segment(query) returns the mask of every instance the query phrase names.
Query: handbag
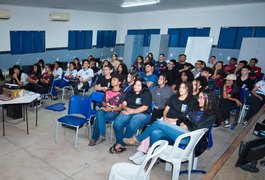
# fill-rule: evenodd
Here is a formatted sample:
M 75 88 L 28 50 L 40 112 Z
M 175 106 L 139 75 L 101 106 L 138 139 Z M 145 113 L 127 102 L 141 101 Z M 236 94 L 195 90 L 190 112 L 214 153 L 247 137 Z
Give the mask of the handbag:
M 253 131 L 253 134 L 260 137 L 265 137 L 265 124 L 261 123 L 258 122 L 258 124 L 257 122 Z

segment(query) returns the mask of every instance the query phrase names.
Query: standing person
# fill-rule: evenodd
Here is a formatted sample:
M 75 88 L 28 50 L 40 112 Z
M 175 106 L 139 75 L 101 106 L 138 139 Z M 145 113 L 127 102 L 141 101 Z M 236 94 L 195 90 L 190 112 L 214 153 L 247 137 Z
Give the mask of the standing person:
M 216 56 L 211 56 L 207 65 L 207 67 L 208 67 L 212 68 L 216 62 Z
M 14 65 L 13 67 L 13 71 L 14 71 L 12 76 L 11 83 L 16 84 L 20 86 L 26 86 L 28 82 L 27 79 L 28 77 L 26 73 L 25 75 L 24 71 L 23 73 L 19 65 Z
M 77 83 L 75 83 L 74 87 L 74 91 L 75 95 L 78 95 L 79 93 L 78 89 L 85 89 L 86 92 L 91 86 L 92 84 L 92 79 L 94 76 L 93 71 L 90 67 L 89 69 L 89 64 L 87 60 L 86 59 L 83 63 L 83 69 L 82 69 L 77 72 L 76 78 L 78 79 Z
M 95 85 L 95 90 L 99 92 L 104 92 L 111 87 L 111 77 L 112 67 L 111 65 L 107 65 L 103 67 L 103 75 L 101 75 L 99 76 L 97 81 Z
M 165 60 L 165 56 L 162 52 L 159 56 L 158 62 L 157 60 L 155 63 L 155 67 L 158 68 L 159 68 L 160 72 L 166 68 L 167 66 L 167 64 Z
M 35 90 L 34 89 L 34 87 L 38 82 L 39 80 L 42 75 L 41 69 L 38 63 L 37 63 L 33 65 L 33 70 L 31 74 L 27 79 L 28 84 L 26 85 L 25 89 L 31 91 Z
M 69 67 L 66 72 L 63 78 L 58 80 L 55 80 L 52 87 L 52 93 L 51 93 L 53 97 L 51 98 L 54 100 L 58 100 L 56 88 L 55 88 L 56 86 L 63 87 L 69 85 L 70 80 L 71 80 L 75 78 L 77 74 L 77 69 L 76 71 L 74 62 L 70 62 Z
M 220 108 L 222 119 L 224 123 L 224 127 L 226 128 L 230 127 L 231 123 L 230 122 L 230 111 L 231 111 L 238 106 L 242 106 L 242 104 L 239 100 L 239 96 L 240 90 L 236 83 L 236 76 L 233 74 L 229 74 L 225 79 L 224 84 L 222 88 L 221 95 L 220 104 L 221 104 Z
M 116 139 L 116 143 L 109 149 L 110 153 L 120 153 L 126 150 L 127 149 L 123 146 L 125 145 L 122 140 L 123 138 L 127 138 L 133 136 L 133 134 L 135 134 L 137 130 L 145 126 L 150 120 L 150 114 L 152 111 L 151 104 L 152 106 L 152 96 L 147 87 L 146 82 L 144 79 L 138 79 L 135 83 L 132 91 L 129 93 L 127 95 L 122 103 L 122 110 L 123 110 L 115 120 L 114 123 L 114 128 Z M 124 127 L 126 127 L 126 129 L 124 132 Z
M 34 92 L 41 93 L 39 94 L 44 94 L 49 92 L 50 88 L 52 85 L 54 78 L 53 74 L 52 73 L 52 65 L 48 63 L 48 64 L 45 65 L 45 73 L 41 76 L 39 82 L 38 80 L 38 84 L 36 84 L 34 88 Z
M 112 57 L 111 61 L 110 62 L 112 65 L 115 71 L 117 71 L 118 66 L 120 63 L 118 60 L 118 58 L 117 54 L 113 54 Z
M 254 88 L 253 88 L 251 92 L 252 94 L 248 99 L 248 100 L 250 104 L 249 110 L 248 110 L 247 114 L 244 119 L 243 125 L 246 126 L 248 125 L 248 121 L 260 110 L 265 103 L 265 80 L 261 80 L 256 83 Z
M 112 88 L 105 91 L 105 95 L 102 102 L 102 106 L 98 111 L 97 110 L 95 123 L 93 127 L 93 133 L 91 141 L 89 142 L 89 146 L 93 146 L 97 144 L 102 143 L 106 139 L 105 135 L 106 129 L 106 121 L 109 120 L 114 120 L 118 115 L 121 109 L 121 104 L 123 99 L 124 94 L 120 86 L 123 81 L 123 77 L 119 74 L 114 74 L 111 80 L 111 84 Z

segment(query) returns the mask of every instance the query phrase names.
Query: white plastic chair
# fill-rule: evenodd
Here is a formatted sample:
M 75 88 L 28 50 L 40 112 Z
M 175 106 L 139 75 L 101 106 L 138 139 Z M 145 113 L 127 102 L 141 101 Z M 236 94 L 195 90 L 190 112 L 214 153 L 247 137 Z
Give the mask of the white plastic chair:
M 165 150 L 168 145 L 168 141 L 162 140 L 158 140 L 160 141 L 155 142 L 149 150 L 145 159 L 141 165 L 137 165 L 129 163 L 117 163 L 112 166 L 109 176 L 109 180 L 146 180 L 150 179 L 150 174 L 151 170 L 157 159 L 159 155 L 160 154 Z M 150 163 L 150 164 L 147 163 L 151 162 Z
M 179 136 L 176 140 L 173 146 L 167 146 L 166 150 L 162 152 L 158 157 L 162 159 L 173 164 L 173 169 L 172 180 L 178 180 L 181 164 L 183 162 L 188 161 L 188 179 L 190 180 L 191 172 L 193 165 L 194 153 L 194 149 L 197 144 L 202 137 L 208 129 L 209 128 L 205 128 L 201 129 L 186 133 Z M 185 149 L 180 148 L 179 146 L 182 139 L 184 139 L 185 138 L 190 138 L 188 143 Z

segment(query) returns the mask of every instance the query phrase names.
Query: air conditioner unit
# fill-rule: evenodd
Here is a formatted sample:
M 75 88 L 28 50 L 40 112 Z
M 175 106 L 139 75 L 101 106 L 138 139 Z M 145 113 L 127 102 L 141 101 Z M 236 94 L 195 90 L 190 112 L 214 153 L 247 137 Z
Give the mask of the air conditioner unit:
M 0 9 L 0 19 L 9 19 L 10 17 L 10 13 L 11 15 L 10 10 L 6 9 L 5 9 Z
M 49 17 L 50 21 L 69 21 L 70 19 L 70 14 L 68 13 L 61 13 L 57 12 L 53 12 L 49 14 Z

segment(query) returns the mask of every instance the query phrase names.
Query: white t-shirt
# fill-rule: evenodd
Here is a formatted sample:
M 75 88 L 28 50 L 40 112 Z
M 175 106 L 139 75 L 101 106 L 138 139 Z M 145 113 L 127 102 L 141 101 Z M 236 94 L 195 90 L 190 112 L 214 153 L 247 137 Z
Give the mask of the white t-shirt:
M 53 77 L 58 76 L 55 80 L 57 79 L 61 79 L 62 77 L 63 72 L 62 68 L 59 67 L 58 69 L 54 69 L 53 74 L 55 76 Z
M 27 77 L 28 79 L 28 75 L 24 73 L 21 73 L 20 81 L 21 80 L 22 81 L 22 85 L 25 86 L 27 83 L 28 85 Z
M 69 68 L 68 68 L 65 74 L 64 75 L 64 76 L 68 76 L 73 75 L 71 76 L 76 77 L 77 73 L 77 70 L 75 69 L 74 68 L 71 72 Z M 63 78 L 65 81 L 69 82 L 69 79 Z
M 258 85 L 258 88 L 256 92 L 256 93 L 260 94 L 265 95 L 265 80 L 260 80 L 262 81 L 257 82 L 255 86 L 257 87 Z
M 81 77 L 83 79 L 81 80 L 86 80 L 87 78 L 92 77 L 90 81 L 88 81 L 89 85 L 91 86 L 92 79 L 94 76 L 93 70 L 90 68 L 89 68 L 86 70 L 82 69 L 78 71 L 77 75 Z

